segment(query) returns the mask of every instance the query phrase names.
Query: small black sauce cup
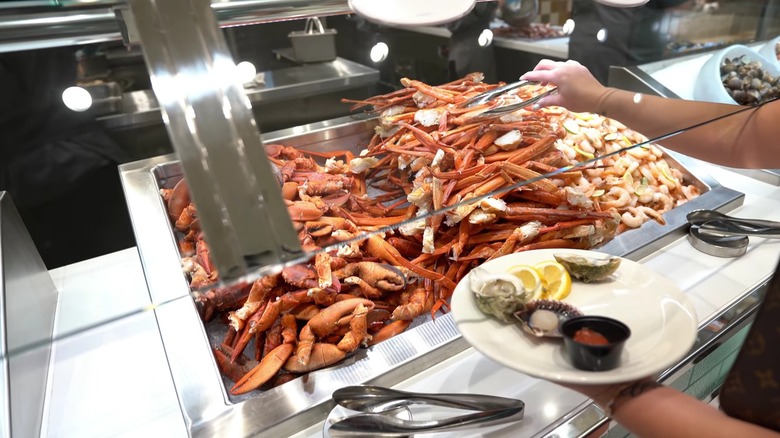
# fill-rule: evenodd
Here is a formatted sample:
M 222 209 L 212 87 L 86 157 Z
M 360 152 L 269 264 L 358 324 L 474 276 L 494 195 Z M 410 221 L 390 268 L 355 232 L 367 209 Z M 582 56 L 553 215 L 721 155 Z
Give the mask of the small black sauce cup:
M 619 364 L 622 351 L 626 341 L 630 335 L 630 330 L 624 323 L 611 318 L 600 316 L 580 316 L 566 320 L 562 325 L 561 330 L 563 335 L 565 351 L 570 361 L 576 368 L 589 371 L 604 371 L 616 368 Z M 575 333 L 584 327 L 600 334 L 608 340 L 608 344 L 596 345 L 581 343 L 574 340 Z

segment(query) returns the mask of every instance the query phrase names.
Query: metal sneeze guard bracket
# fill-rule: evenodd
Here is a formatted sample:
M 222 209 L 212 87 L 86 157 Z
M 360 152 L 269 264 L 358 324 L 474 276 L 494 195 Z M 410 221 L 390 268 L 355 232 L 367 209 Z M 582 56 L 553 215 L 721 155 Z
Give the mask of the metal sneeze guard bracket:
M 47 268 L 8 193 L 0 190 L 0 437 L 40 437 L 46 411 L 44 406 L 48 388 L 51 354 L 55 346 L 53 342 L 55 323 L 59 295 Z
M 302 255 L 301 246 L 280 191 L 276 170 L 267 159 L 258 128 L 251 110 L 251 105 L 236 74 L 236 67 L 208 0 L 130 0 L 128 4 L 133 15 L 153 87 L 172 143 L 180 159 L 200 221 L 221 279 L 225 283 L 278 271 L 286 263 L 295 260 Z

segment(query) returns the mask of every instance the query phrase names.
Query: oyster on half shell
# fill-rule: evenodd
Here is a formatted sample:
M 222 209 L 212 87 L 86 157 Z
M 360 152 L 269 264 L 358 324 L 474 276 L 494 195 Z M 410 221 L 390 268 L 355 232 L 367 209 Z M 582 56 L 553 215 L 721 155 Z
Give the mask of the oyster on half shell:
M 513 314 L 524 307 L 529 295 L 519 278 L 509 274 L 494 274 L 483 268 L 478 267 L 469 272 L 469 286 L 476 299 L 477 306 L 482 312 L 492 316 L 501 321 L 509 323 L 514 322 Z
M 621 262 L 621 258 L 612 256 L 604 258 L 586 257 L 580 255 L 564 253 L 565 254 L 554 254 L 555 260 L 565 267 L 571 276 L 583 282 L 590 282 L 603 280 L 616 272 L 619 267 Z
M 562 301 L 550 300 L 541 299 L 528 302 L 521 310 L 516 312 L 515 316 L 519 322 L 524 331 L 538 337 L 563 337 L 560 328 L 564 321 L 575 316 L 582 316 L 582 312 L 573 306 Z

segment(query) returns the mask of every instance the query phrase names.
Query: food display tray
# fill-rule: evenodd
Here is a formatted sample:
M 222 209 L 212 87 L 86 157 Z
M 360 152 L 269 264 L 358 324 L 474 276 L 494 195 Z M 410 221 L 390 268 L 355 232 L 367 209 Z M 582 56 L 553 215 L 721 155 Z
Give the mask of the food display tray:
M 331 399 L 332 392 L 344 386 L 368 383 L 385 386 L 392 386 L 468 348 L 449 314 L 416 325 L 399 335 L 367 349 L 361 349 L 337 365 L 305 375 L 278 387 L 237 400 L 229 396 L 212 354 L 207 330 L 189 293 L 188 282 L 181 269 L 177 244 L 159 190 L 171 187 L 184 176 L 176 156 L 172 154 L 120 165 L 120 175 L 136 237 L 138 250 L 157 319 L 160 332 L 183 415 L 191 436 L 288 436 L 325 418 L 334 405 Z M 700 196 L 664 214 L 666 226 L 650 221 L 638 229 L 623 233 L 598 250 L 635 260 L 640 259 L 684 235 L 687 230 L 686 213 L 703 208 L 728 211 L 742 204 L 744 195 L 721 185 L 685 156 L 669 153 L 667 159 L 671 166 L 678 167 L 687 179 L 695 182 L 701 192 Z M 263 138 L 266 143 L 278 143 L 320 152 L 350 149 L 357 153 L 374 132 L 375 121 L 350 117 L 345 117 L 265 134 Z

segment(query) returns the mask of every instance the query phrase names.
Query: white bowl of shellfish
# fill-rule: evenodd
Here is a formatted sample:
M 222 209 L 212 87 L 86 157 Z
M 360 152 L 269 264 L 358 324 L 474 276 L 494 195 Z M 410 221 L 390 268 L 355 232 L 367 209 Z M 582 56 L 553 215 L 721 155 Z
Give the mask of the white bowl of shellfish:
M 780 68 L 780 35 L 766 42 L 761 48 L 758 49 L 758 53 L 771 62 L 777 67 Z
M 760 63 L 760 67 L 763 73 L 761 78 L 756 78 L 761 81 L 761 87 L 763 87 L 763 78 L 773 78 L 772 86 L 776 88 L 780 83 L 777 79 L 780 74 L 780 66 L 775 62 L 770 61 L 756 51 L 744 45 L 732 45 L 717 52 L 703 65 L 694 84 L 693 97 L 696 100 L 720 103 L 749 105 L 748 98 L 741 94 L 735 94 L 735 99 L 726 87 L 731 86 L 733 90 L 741 86 L 733 82 L 727 86 L 728 80 L 737 81 L 750 80 L 754 78 L 738 77 L 732 72 L 732 77 L 724 78 L 730 72 L 722 72 L 722 65 L 729 62 L 734 65 L 743 61 Z M 752 85 L 748 87 L 748 91 L 753 89 Z

